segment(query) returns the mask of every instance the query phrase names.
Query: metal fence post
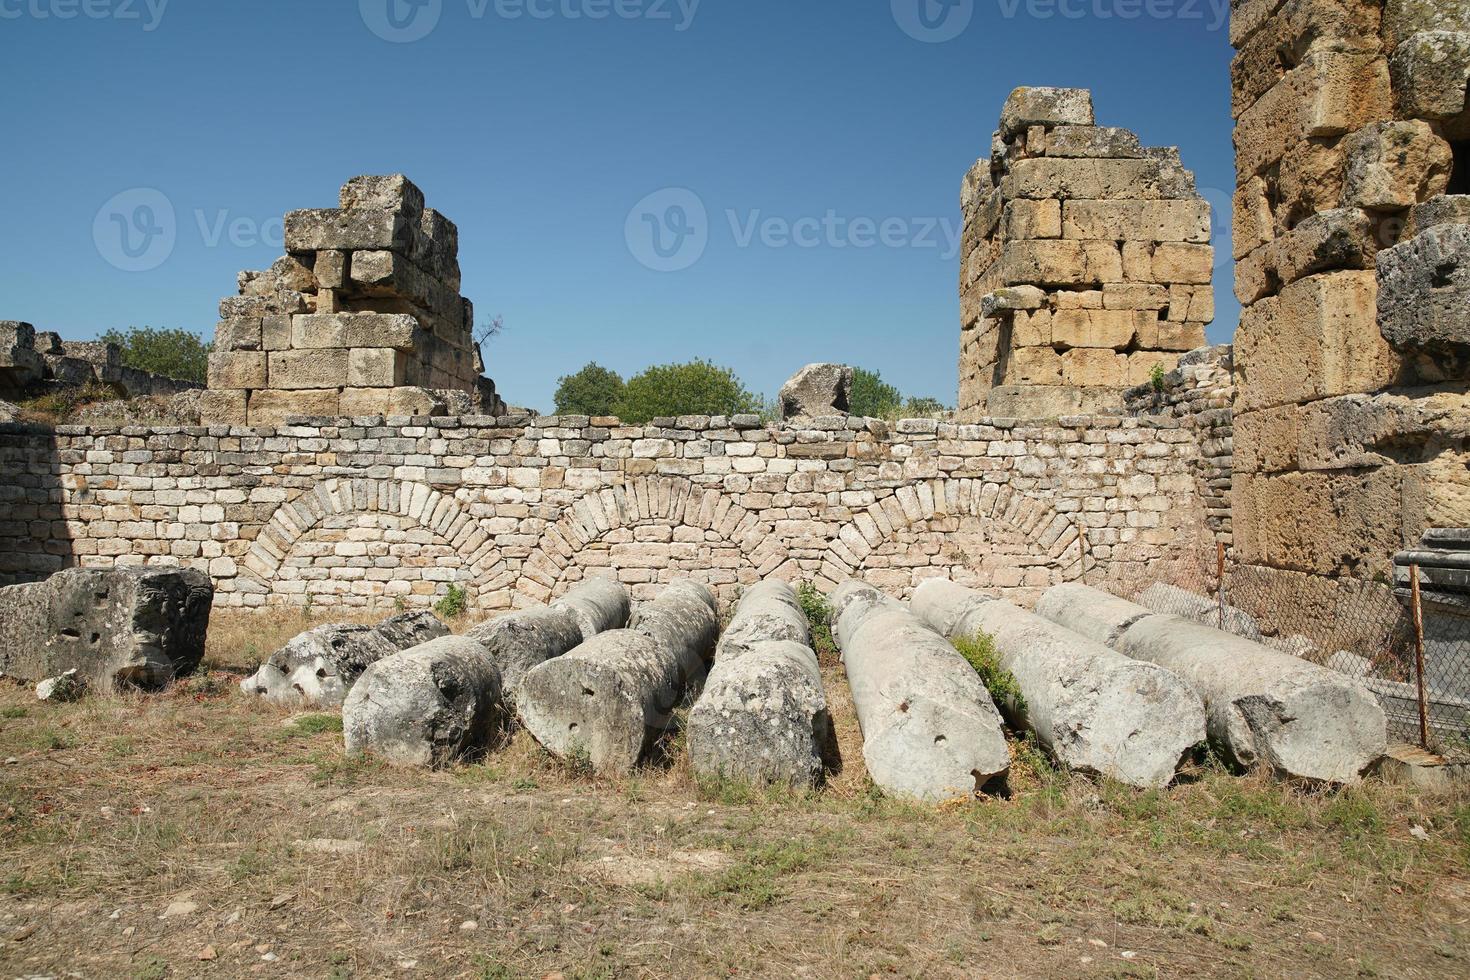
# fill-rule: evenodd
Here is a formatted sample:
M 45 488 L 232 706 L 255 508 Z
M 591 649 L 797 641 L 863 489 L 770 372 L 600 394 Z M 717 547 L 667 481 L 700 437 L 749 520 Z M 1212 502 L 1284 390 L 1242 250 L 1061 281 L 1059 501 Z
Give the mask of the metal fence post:
M 1429 745 L 1428 706 L 1425 681 L 1424 634 L 1418 564 L 1412 564 L 1409 569 L 1411 581 L 1411 601 L 1413 622 L 1415 634 L 1416 676 L 1419 725 L 1421 746 L 1428 752 Z

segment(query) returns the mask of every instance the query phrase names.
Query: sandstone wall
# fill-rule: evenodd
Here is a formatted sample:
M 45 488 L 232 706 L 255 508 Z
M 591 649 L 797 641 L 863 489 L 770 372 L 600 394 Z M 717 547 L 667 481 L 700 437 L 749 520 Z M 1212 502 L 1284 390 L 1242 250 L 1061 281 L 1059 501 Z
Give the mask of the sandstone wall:
M 1425 527 L 1470 525 L 1470 404 L 1466 398 L 1470 344 L 1470 162 L 1467 82 L 1470 78 L 1470 6 L 1458 0 L 1234 0 L 1231 27 L 1237 180 L 1234 221 L 1237 296 L 1245 307 L 1234 345 L 1239 388 L 1234 423 L 1234 536 L 1238 558 L 1247 565 L 1320 578 L 1326 596 L 1331 578 L 1386 579 L 1394 552 L 1417 541 Z
M 426 206 L 422 192 L 403 175 L 355 177 L 340 189 L 340 208 L 291 211 L 285 218 L 286 254 L 265 272 L 241 272 L 237 295 L 223 298 L 209 368 L 209 391 L 200 403 L 206 423 L 270 425 L 294 416 L 432 415 L 459 408 L 497 414 L 503 409 L 484 370 L 474 338 L 473 307 L 459 292 L 458 229 L 448 218 Z M 463 392 L 462 405 L 447 404 L 442 392 Z
M 965 225 L 960 287 L 962 327 L 958 408 L 963 419 L 991 416 L 1044 418 L 1117 408 L 1123 390 L 1175 367 L 1181 354 L 1205 344 L 1205 326 L 1214 318 L 1209 205 L 1196 194 L 1193 175 L 1182 167 L 1177 148 L 1143 148 L 1133 132 L 1095 125 L 1091 94 L 1082 89 L 1015 89 L 1005 105 L 990 155 L 975 163 L 961 188 Z
M 925 577 L 943 575 L 1028 602 L 1053 583 L 1126 574 L 1172 553 L 1199 550 L 1203 516 L 1193 492 L 1198 451 L 1194 435 L 1176 419 L 1076 419 L 1069 424 L 880 422 L 830 418 L 800 429 L 763 429 L 756 417 L 666 419 L 631 428 L 610 419 L 506 417 L 330 421 L 273 428 L 105 429 L 0 427 L 0 583 L 37 578 L 62 566 L 181 562 L 212 574 L 221 606 L 311 602 L 315 606 L 428 605 L 453 582 L 467 587 L 474 605 L 489 609 L 544 600 L 594 572 L 612 569 L 642 597 L 678 575 L 692 575 L 730 596 L 737 585 L 769 576 L 813 580 L 826 589 L 853 573 L 902 595 Z

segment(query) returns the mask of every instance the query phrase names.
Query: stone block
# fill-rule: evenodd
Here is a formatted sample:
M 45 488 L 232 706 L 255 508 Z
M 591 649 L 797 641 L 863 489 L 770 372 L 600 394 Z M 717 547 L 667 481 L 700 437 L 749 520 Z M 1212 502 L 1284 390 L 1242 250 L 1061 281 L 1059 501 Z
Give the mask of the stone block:
M 425 339 L 424 332 L 414 317 L 406 314 L 385 314 L 358 313 L 339 315 L 343 322 L 345 342 L 348 347 L 385 347 L 414 352 Z
M 1233 537 L 1239 561 L 1324 575 L 1346 575 L 1365 580 L 1387 570 L 1394 552 L 1413 543 L 1404 506 L 1405 466 L 1359 471 L 1235 475 Z
M 1121 240 L 1207 244 L 1210 240 L 1210 206 L 1204 200 L 1133 201 L 1067 200 L 1062 205 L 1062 236 L 1069 239 Z
M 304 350 L 275 351 L 269 353 L 269 388 L 284 390 L 304 390 L 335 388 L 344 385 L 348 372 L 348 351 L 344 349 L 312 349 Z
M 368 416 L 413 417 L 442 416 L 448 413 L 443 399 L 428 389 L 410 386 L 391 388 L 348 388 L 343 390 L 340 401 L 341 413 L 349 417 Z
M 1113 310 L 1141 310 L 1158 311 L 1170 306 L 1172 290 L 1164 286 L 1148 283 L 1111 283 L 1105 285 L 1103 291 L 1103 308 Z
M 846 365 L 819 363 L 805 366 L 782 385 L 778 397 L 782 419 L 844 415 L 848 414 L 853 380 L 853 369 Z
M 403 174 L 378 176 L 368 175 L 353 177 L 342 186 L 339 196 L 340 205 L 343 209 L 354 210 L 366 209 L 404 212 L 413 223 L 419 221 L 426 204 L 422 191 Z
M 1154 199 L 1165 197 L 1160 181 L 1161 169 L 1158 162 L 1150 159 L 1076 159 L 1039 157 L 1015 161 L 1002 182 L 1002 193 L 1009 199 L 1059 199 L 1063 200 Z
M 1447 194 L 1427 201 L 1412 208 L 1402 238 L 1406 240 L 1436 226 L 1454 224 L 1470 224 L 1470 194 Z
M 1232 117 L 1237 118 L 1308 54 L 1325 51 L 1377 52 L 1381 46 L 1379 35 L 1379 4 L 1368 0 L 1287 0 L 1250 40 L 1242 44 L 1231 66 L 1232 88 Z
M 1055 200 L 1012 200 L 1004 204 L 1004 237 L 1008 240 L 1060 238 L 1062 234 L 1062 202 Z
M 1121 387 L 1127 384 L 1127 356 L 1106 349 L 1090 348 L 1076 348 L 1061 355 L 1063 384 L 1084 387 Z
M 365 209 L 350 210 L 326 209 L 308 209 L 288 212 L 285 217 L 285 242 L 288 252 L 380 250 L 407 251 L 412 245 L 412 228 L 403 210 Z
M 1062 380 L 1062 358 L 1059 353 L 1049 348 L 1020 348 L 1011 351 L 1005 373 L 1006 384 L 1035 385 L 1061 384 Z
M 261 323 L 261 349 L 267 351 L 290 349 L 291 345 L 292 319 L 291 315 L 275 315 L 262 318 Z
M 1053 342 L 1052 325 L 1053 312 L 1049 310 L 1036 310 L 1028 312 L 1024 311 L 1018 312 L 1012 317 L 1011 342 L 1015 348 L 1042 347 L 1051 347 Z
M 410 358 L 406 353 L 389 348 L 354 348 L 349 351 L 346 384 L 353 388 L 383 388 L 403 386 L 406 382 Z
M 279 425 L 289 417 L 337 417 L 339 413 L 339 393 L 336 388 L 309 390 L 288 390 L 268 389 L 251 392 L 247 411 L 250 425 L 255 426 Z
M 208 382 L 210 388 L 235 389 L 251 389 L 267 387 L 267 354 L 263 352 L 239 351 L 212 352 L 208 359 Z
M 328 313 L 296 315 L 292 318 L 291 347 L 295 349 L 319 349 L 342 348 L 346 346 L 346 336 L 345 325 L 342 316 Z
M 1249 176 L 1239 185 L 1233 195 L 1232 224 L 1233 258 L 1240 259 L 1253 250 L 1273 242 L 1275 234 L 1274 216 L 1268 194 L 1269 188 L 1265 179 L 1258 176 Z
M 1434 120 L 1452 120 L 1465 111 L 1465 93 L 1470 81 L 1470 30 L 1421 32 L 1410 37 L 1393 50 L 1391 61 L 1392 76 L 1400 114 Z
M 1443 0 L 1387 0 L 1383 14 L 1382 29 L 1386 46 L 1390 50 L 1416 34 L 1435 31 L 1458 32 L 1470 32 L 1470 7 L 1460 3 Z
M 324 289 L 341 289 L 347 281 L 349 253 L 335 250 L 325 250 L 317 253 L 313 269 L 318 287 Z
M 244 390 L 228 389 L 207 389 L 199 393 L 199 408 L 201 423 L 208 425 L 215 424 L 243 426 L 248 423 L 247 404 L 248 392 Z
M 1343 271 L 1312 276 L 1284 287 L 1279 296 L 1264 299 L 1245 309 L 1236 335 L 1235 358 L 1240 380 L 1238 410 L 1253 410 L 1355 392 L 1375 392 L 1393 383 L 1399 375 L 1399 363 L 1378 328 L 1376 313 L 1376 284 L 1373 272 Z
M 985 401 L 985 415 L 998 418 L 1039 419 L 1098 414 L 1115 407 L 1121 402 L 1117 390 L 1102 388 L 1087 388 L 1055 384 L 1051 385 L 1013 385 L 997 386 L 988 392 Z
M 1444 224 L 1432 228 L 1406 242 L 1380 252 L 1377 258 L 1377 315 L 1383 335 L 1394 348 L 1411 356 L 1419 377 L 1429 381 L 1460 380 L 1470 374 L 1470 225 Z
M 1344 184 L 1345 204 L 1380 211 L 1405 209 L 1443 193 L 1447 188 L 1454 160 L 1449 144 L 1434 133 L 1427 122 L 1416 120 L 1375 123 L 1345 138 L 1347 165 Z
M 1001 265 L 1001 276 L 1004 285 L 1030 284 L 1045 287 L 1100 286 L 1105 283 L 1121 281 L 1123 277 L 1122 261 L 1116 244 L 1110 241 L 1040 240 L 1007 243 Z
M 1039 288 L 1027 285 L 1002 288 L 985 295 L 981 301 L 981 315 L 987 318 L 992 318 L 1003 312 L 1025 310 L 1037 310 L 1046 304 L 1046 294 Z
M 1137 351 L 1128 355 L 1124 376 L 1124 384 L 1131 387 L 1148 383 L 1153 379 L 1155 370 L 1159 369 L 1166 373 L 1174 369 L 1178 361 L 1178 355 L 1173 353 L 1152 351 Z
M 1147 312 L 1140 313 L 1126 310 L 1056 310 L 1051 319 L 1051 339 L 1055 345 L 1066 348 L 1103 348 L 1124 351 L 1132 344 L 1137 334 L 1140 316 L 1145 323 L 1157 320 L 1156 316 Z
M 1166 242 L 1155 246 L 1152 251 L 1151 267 L 1154 278 L 1158 283 L 1210 284 L 1214 257 L 1212 246 Z
M 1000 131 L 1001 138 L 1009 138 L 1024 132 L 1032 125 L 1054 126 L 1063 125 L 1092 126 L 1094 121 L 1091 93 L 1085 89 L 1077 89 L 1042 87 L 1020 87 L 1011 92 L 1001 112 Z
M 220 321 L 216 327 L 213 350 L 217 352 L 256 351 L 261 350 L 262 330 L 262 318 L 234 318 Z
M 1235 132 L 1237 174 L 1241 177 L 1262 174 L 1292 146 L 1309 139 L 1341 136 L 1393 114 L 1387 62 L 1380 54 L 1321 51 L 1310 54 L 1239 116 Z
M 1133 133 L 1125 129 L 1111 127 L 1060 125 L 1047 134 L 1045 146 L 1046 155 L 1052 157 L 1103 158 L 1141 158 L 1143 154 L 1138 137 Z
M 1214 316 L 1214 298 L 1213 287 L 1209 285 L 1173 285 L 1168 289 L 1167 320 L 1175 322 L 1195 321 L 1205 323 L 1213 322 Z

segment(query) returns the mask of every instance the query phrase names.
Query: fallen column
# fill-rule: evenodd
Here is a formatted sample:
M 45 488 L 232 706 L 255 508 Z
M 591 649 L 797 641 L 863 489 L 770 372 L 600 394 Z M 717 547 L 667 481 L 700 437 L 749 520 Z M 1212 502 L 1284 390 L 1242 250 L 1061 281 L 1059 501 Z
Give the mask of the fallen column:
M 632 627 L 598 634 L 567 653 L 532 668 L 522 678 L 516 702 L 520 722 L 547 751 L 564 760 L 585 762 L 599 773 L 629 772 L 670 722 L 674 709 L 682 702 L 690 684 L 701 681 L 719 632 L 715 598 L 705 586 L 683 579 L 666 587 L 656 600 L 640 605 Z
M 864 739 L 864 759 L 873 781 L 887 793 L 927 801 L 969 796 L 1009 769 L 1009 758 L 999 714 L 987 689 L 969 663 L 949 644 L 904 607 L 863 582 L 849 580 L 832 593 L 834 635 L 841 650 Z
M 506 726 L 499 673 L 484 647 L 468 637 L 443 636 L 377 661 L 367 667 L 347 695 L 343 710 L 343 730 L 348 755 L 370 754 L 398 765 L 440 768 L 460 759 L 474 758 L 499 739 Z
M 159 687 L 196 669 L 203 656 L 213 594 L 211 579 L 201 571 L 175 566 L 152 566 L 108 569 L 66 569 L 43 581 L 0 588 L 0 674 L 33 684 L 75 670 L 79 681 L 96 691 L 109 691 L 118 686 Z
M 1001 666 L 1015 677 L 1025 705 L 1000 704 L 1012 724 L 1032 730 L 1043 747 L 1068 768 L 1112 778 L 1142 788 L 1162 787 L 1170 783 L 1184 754 L 1206 739 L 1205 711 L 1199 697 L 1180 678 L 1155 664 L 1138 661 L 1002 600 L 992 600 L 947 580 L 928 579 L 918 587 L 911 603 L 917 616 L 950 640 L 986 634 L 993 640 Z
M 299 634 L 274 653 L 252 675 L 241 682 L 241 691 L 283 706 L 306 705 L 333 708 L 342 705 L 350 688 L 367 667 L 381 659 L 450 633 L 449 629 L 430 612 L 422 611 L 394 616 L 375 626 L 344 624 L 325 624 Z
M 547 660 L 560 656 L 599 633 L 625 626 L 629 616 L 630 604 L 627 590 L 618 582 L 602 577 L 585 582 L 548 606 L 509 614 L 489 621 L 468 631 L 466 635 L 484 646 L 499 670 L 505 699 L 512 708 L 525 673 Z
M 809 625 L 796 600 L 795 590 L 780 580 L 767 580 L 746 591 L 717 648 L 714 666 L 689 719 L 687 743 L 691 767 L 698 776 L 735 779 L 756 784 L 786 784 L 794 787 L 813 786 L 822 775 L 825 747 L 831 743 L 831 724 L 816 656 L 809 644 Z
M 1157 664 L 1175 673 L 1198 693 L 1206 704 L 1208 736 L 1223 756 L 1241 767 L 1262 763 L 1281 776 L 1328 783 L 1353 783 L 1386 749 L 1386 716 L 1374 696 L 1361 684 L 1337 672 L 1272 650 L 1258 643 L 1177 616 L 1160 614 L 1087 586 L 1066 584 L 1051 588 L 1038 603 L 1038 613 L 1057 624 L 1100 640 L 1127 656 Z

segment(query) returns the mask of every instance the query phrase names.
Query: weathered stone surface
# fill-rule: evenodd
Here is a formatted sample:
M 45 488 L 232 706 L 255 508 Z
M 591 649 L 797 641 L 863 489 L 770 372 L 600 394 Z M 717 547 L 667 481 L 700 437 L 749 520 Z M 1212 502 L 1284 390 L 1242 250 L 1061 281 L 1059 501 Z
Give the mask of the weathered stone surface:
M 1344 184 L 1344 203 L 1358 207 L 1384 211 L 1404 209 L 1443 193 L 1449 182 L 1453 159 L 1449 144 L 1434 133 L 1428 123 L 1417 120 L 1373 124 L 1346 138 L 1347 167 Z
M 714 598 L 705 586 L 682 579 L 666 587 L 656 600 L 639 606 L 631 628 L 600 633 L 569 652 L 533 668 L 523 678 L 516 702 L 521 725 L 547 750 L 561 759 L 587 763 L 598 773 L 629 772 L 657 736 L 665 730 L 691 683 L 702 681 L 719 632 Z
M 75 669 L 83 682 L 101 692 L 120 686 L 159 687 L 194 670 L 201 660 L 214 590 L 207 575 L 191 569 L 163 566 L 108 569 L 67 569 L 44 581 L 0 588 L 0 673 L 33 683 Z
M 1015 161 L 1001 185 L 1003 195 L 1009 198 L 1106 200 L 1111 199 L 1158 199 L 1167 195 L 1160 182 L 1160 165 L 1151 159 L 1030 158 Z
M 381 175 L 368 175 L 353 177 L 344 184 L 339 194 L 340 204 L 343 209 L 366 209 L 403 211 L 411 221 L 417 222 L 421 217 L 425 204 L 424 196 L 421 190 L 403 174 Z
M 932 628 L 950 640 L 986 635 L 993 641 L 1003 667 L 1015 677 L 1025 704 L 1001 703 L 1000 708 L 1015 725 L 1032 730 L 1043 747 L 1068 768 L 1105 776 L 1142 788 L 1167 786 L 1187 752 L 1205 741 L 1205 714 L 1200 698 L 1177 677 L 1154 664 L 1141 663 L 1002 600 L 989 600 L 978 592 L 938 578 L 920 584 L 912 600 L 913 611 Z
M 407 249 L 411 243 L 410 223 L 402 210 L 372 209 L 341 210 L 336 209 L 305 209 L 288 212 L 285 217 L 285 241 L 288 252 L 302 253 L 324 250 L 341 251 Z
M 1406 115 L 1435 120 L 1447 120 L 1459 116 L 1466 108 L 1465 93 L 1470 80 L 1470 28 L 1454 31 L 1427 31 L 1412 35 L 1394 49 L 1390 61 L 1399 110 Z
M 1222 607 L 1215 598 L 1204 596 L 1164 582 L 1155 582 L 1138 595 L 1138 604 L 1154 612 L 1177 615 L 1205 625 L 1216 626 L 1236 635 L 1259 641 L 1262 637 L 1259 625 L 1254 618 L 1244 611 L 1227 604 Z
M 789 419 L 841 415 L 848 414 L 854 370 L 850 366 L 826 363 L 806 365 L 782 385 L 779 396 L 782 419 Z
M 885 793 L 928 801 L 970 796 L 1009 769 L 1009 757 L 997 708 L 974 669 L 954 649 L 913 614 L 864 583 L 854 580 L 841 585 L 832 595 L 834 633 L 842 653 L 864 740 L 864 759 L 872 779 Z
M 55 703 L 64 703 L 78 701 L 85 695 L 87 686 L 77 669 L 73 668 L 60 675 L 42 681 L 36 685 L 35 694 L 39 701 Z
M 348 374 L 348 350 L 338 349 L 300 349 L 268 352 L 269 386 L 273 389 L 286 391 L 297 390 L 323 390 L 339 386 Z M 264 382 L 258 385 L 235 385 L 232 387 L 264 387 Z
M 1130 131 L 1121 128 L 1072 125 L 1058 125 L 1046 135 L 1045 152 L 1048 157 L 1127 158 L 1142 158 L 1143 152 L 1138 137 Z
M 1032 125 L 1060 125 L 1093 126 L 1093 111 L 1091 94 L 1088 90 L 1044 87 L 1020 87 L 1011 92 L 1001 112 L 1001 135 L 1007 137 L 1021 133 Z
M 1264 765 L 1280 776 L 1322 783 L 1355 783 L 1386 749 L 1386 717 L 1369 690 L 1342 674 L 1269 649 L 1252 641 L 1175 616 L 1157 614 L 1077 583 L 1050 589 L 1038 604 L 1038 612 L 1057 624 L 1095 637 L 1104 636 L 1118 652 L 1165 667 L 1191 686 L 1205 702 L 1210 739 L 1228 759 L 1241 766 Z
M 529 670 L 580 645 L 597 634 L 626 626 L 630 611 L 630 601 L 626 588 L 616 581 L 605 578 L 593 578 L 579 585 L 566 595 L 545 607 L 520 611 L 493 619 L 468 631 L 466 635 L 483 645 L 498 669 L 506 700 L 512 709 L 523 678 Z
M 368 666 L 388 656 L 448 634 L 449 629 L 430 612 L 400 614 L 376 626 L 345 624 L 325 624 L 299 634 L 269 657 L 252 675 L 240 683 L 242 691 L 281 705 L 341 706 L 351 688 Z
M 339 391 L 335 388 L 326 389 L 290 390 L 262 389 L 250 391 L 247 411 L 250 426 L 277 425 L 292 417 L 336 417 L 339 413 Z
M 1428 381 L 1463 379 L 1470 370 L 1470 225 L 1439 225 L 1406 242 L 1380 252 L 1377 261 L 1377 317 L 1384 337 L 1397 349 L 1412 356 L 1417 374 Z
M 773 579 L 755 585 L 744 594 L 717 649 L 715 663 L 698 702 L 690 714 L 687 739 L 691 767 L 700 777 L 732 779 L 752 783 L 777 783 L 797 787 L 814 785 L 822 774 L 824 754 L 833 737 L 816 656 L 809 646 L 809 628 L 790 585 Z
M 457 761 L 473 759 L 502 738 L 506 719 L 498 670 L 483 646 L 468 637 L 443 636 L 369 664 L 346 698 L 343 708 L 343 731 L 348 756 L 371 755 L 398 765 L 440 768 Z
M 265 387 L 267 380 L 267 354 L 262 352 L 237 351 L 210 353 L 208 359 L 208 377 L 210 387 L 216 389 L 245 389 Z
M 1062 235 L 1070 239 L 1125 239 L 1142 241 L 1208 244 L 1210 240 L 1210 205 L 1203 200 L 1157 201 L 1135 200 L 1106 201 L 1084 200 L 1063 201 Z
M 0 321 L 0 388 L 18 392 L 43 376 L 45 363 L 35 348 L 35 331 L 31 324 L 18 321 Z

